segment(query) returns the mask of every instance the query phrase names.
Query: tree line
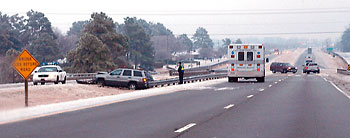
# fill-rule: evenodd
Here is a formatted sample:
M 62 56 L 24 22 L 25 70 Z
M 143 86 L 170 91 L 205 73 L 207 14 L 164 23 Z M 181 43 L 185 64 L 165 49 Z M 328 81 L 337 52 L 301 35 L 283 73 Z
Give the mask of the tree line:
M 70 72 L 86 72 L 109 71 L 119 67 L 130 67 L 134 66 L 148 70 L 153 70 L 156 63 L 164 64 L 168 60 L 184 60 L 182 59 L 173 57 L 174 53 L 181 52 L 188 52 L 196 50 L 200 50 L 200 56 L 205 57 L 222 56 L 221 48 L 213 56 L 213 42 L 205 28 L 199 27 L 190 39 L 186 34 L 175 36 L 172 31 L 160 23 L 155 23 L 133 17 L 125 17 L 123 23 L 114 22 L 112 18 L 102 12 L 98 13 L 92 13 L 89 20 L 74 22 L 68 32 L 64 35 L 59 29 L 52 26 L 48 18 L 41 12 L 31 10 L 26 13 L 26 16 L 20 16 L 17 14 L 11 16 L 0 12 L 0 83 L 17 80 L 21 77 L 12 69 L 11 64 L 13 61 L 23 49 L 27 49 L 40 63 L 56 61 L 66 57 L 68 62 L 63 67 Z

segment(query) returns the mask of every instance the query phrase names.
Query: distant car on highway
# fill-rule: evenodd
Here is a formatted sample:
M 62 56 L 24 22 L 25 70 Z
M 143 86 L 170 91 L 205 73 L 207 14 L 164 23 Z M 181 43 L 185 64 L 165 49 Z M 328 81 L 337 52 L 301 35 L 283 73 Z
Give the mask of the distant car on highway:
M 153 77 L 147 72 L 142 70 L 130 69 L 117 69 L 109 73 L 105 72 L 101 72 L 96 75 L 96 80 L 99 85 L 104 86 L 106 85 L 111 86 L 123 87 L 127 87 L 130 89 L 135 89 L 148 88 L 149 86 L 149 82 L 152 81 L 153 81 Z
M 67 83 L 66 82 L 66 73 L 60 66 L 54 65 L 46 65 L 48 66 L 43 66 L 39 69 L 36 71 L 34 71 L 33 78 L 33 84 L 36 85 L 39 83 L 44 84 L 47 82 L 55 82 L 53 83 L 58 84 L 60 81 L 63 84 Z
M 297 71 L 297 67 L 293 66 L 289 63 L 283 63 L 277 62 L 273 62 L 270 66 L 270 70 L 274 73 L 279 72 L 284 73 L 291 72 L 296 73 Z
M 303 71 L 303 73 L 307 73 L 308 74 L 311 72 L 316 73 L 320 73 L 320 70 L 317 64 L 318 63 L 312 62 L 308 63 L 304 63 L 306 64 L 302 66 L 304 66 Z

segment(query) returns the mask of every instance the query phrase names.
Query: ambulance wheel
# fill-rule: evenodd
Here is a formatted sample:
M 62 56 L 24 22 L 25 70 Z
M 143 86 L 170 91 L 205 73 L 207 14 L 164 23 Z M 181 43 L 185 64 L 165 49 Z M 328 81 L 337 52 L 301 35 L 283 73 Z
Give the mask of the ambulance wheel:
M 257 80 L 257 82 L 265 82 L 265 77 L 260 77 L 256 78 Z

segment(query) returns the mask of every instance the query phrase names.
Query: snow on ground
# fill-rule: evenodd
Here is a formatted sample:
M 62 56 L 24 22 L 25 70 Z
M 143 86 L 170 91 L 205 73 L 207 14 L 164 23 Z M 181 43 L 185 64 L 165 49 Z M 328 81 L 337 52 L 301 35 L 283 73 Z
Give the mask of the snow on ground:
M 271 75 L 272 73 L 270 69 L 270 65 L 274 62 L 284 62 L 289 63 L 293 65 L 295 65 L 295 64 L 299 58 L 302 53 L 307 49 L 304 48 L 299 48 L 294 50 L 286 50 L 280 55 L 271 60 L 269 60 L 271 61 L 264 66 L 266 66 L 266 70 L 265 71 L 266 75 Z
M 315 59 L 319 66 L 320 66 L 321 70 L 320 76 L 321 76 L 334 83 L 343 90 L 349 94 L 350 94 L 350 75 L 345 75 L 337 73 L 337 68 L 345 68 L 347 67 L 346 63 L 343 62 L 342 59 L 336 56 L 337 57 L 332 57 L 332 55 L 330 55 L 321 51 L 320 49 L 316 49 L 314 53 L 316 59 Z
M 81 88 L 80 92 L 85 91 L 84 93 L 96 93 L 96 91 L 103 91 L 100 93 L 102 97 L 97 97 L 93 98 L 76 100 L 72 101 L 57 103 L 52 101 L 62 99 L 57 97 L 50 100 L 52 104 L 33 106 L 26 108 L 19 108 L 11 110 L 4 111 L 0 111 L 0 124 L 5 122 L 9 122 L 18 120 L 26 118 L 32 118 L 38 116 L 43 116 L 51 114 L 60 113 L 67 111 L 72 111 L 85 108 L 112 103 L 121 102 L 123 101 L 136 99 L 145 97 L 171 93 L 178 91 L 187 90 L 199 90 L 205 88 L 209 89 L 214 88 L 210 86 L 228 81 L 225 77 L 224 79 L 219 79 L 181 85 L 175 85 L 166 87 L 149 89 L 137 91 L 126 93 L 124 93 L 128 91 L 119 91 L 119 89 L 114 89 L 96 87 L 92 85 L 88 88 Z M 112 91 L 118 92 L 123 94 L 116 95 L 112 92 L 110 92 L 111 96 L 103 96 L 103 93 L 107 92 Z M 23 97 L 13 102 L 15 104 L 24 103 Z M 67 86 L 67 91 L 62 93 L 67 94 L 74 94 L 75 92 L 71 92 Z M 46 90 L 47 94 L 51 93 L 49 89 L 54 89 L 54 86 Z M 12 104 L 10 103 L 1 103 L 1 105 L 6 104 Z M 35 102 L 33 98 L 31 105 Z M 29 94 L 30 97 L 34 95 Z M 104 90 L 108 89 L 108 91 Z
M 81 99 L 87 99 L 87 98 L 103 96 L 120 94 L 132 91 L 125 89 L 112 88 L 104 87 L 99 87 L 96 85 L 69 84 L 59 84 L 57 85 L 47 85 L 29 86 L 29 105 L 32 106 L 47 104 L 53 103 L 57 103 Z M 10 88 L 0 88 L 0 111 L 12 109 L 17 108 L 22 108 L 24 105 L 24 87 L 14 87 Z

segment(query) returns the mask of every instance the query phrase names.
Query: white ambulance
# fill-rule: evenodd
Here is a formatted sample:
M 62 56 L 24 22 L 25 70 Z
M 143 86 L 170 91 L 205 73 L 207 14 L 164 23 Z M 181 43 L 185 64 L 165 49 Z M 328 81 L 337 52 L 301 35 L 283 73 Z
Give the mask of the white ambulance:
M 263 82 L 265 81 L 265 47 L 261 44 L 230 44 L 228 47 L 228 81 L 231 82 L 238 82 L 238 79 L 241 78 L 247 79 L 254 78 L 259 82 Z M 266 62 L 269 62 L 267 58 Z

